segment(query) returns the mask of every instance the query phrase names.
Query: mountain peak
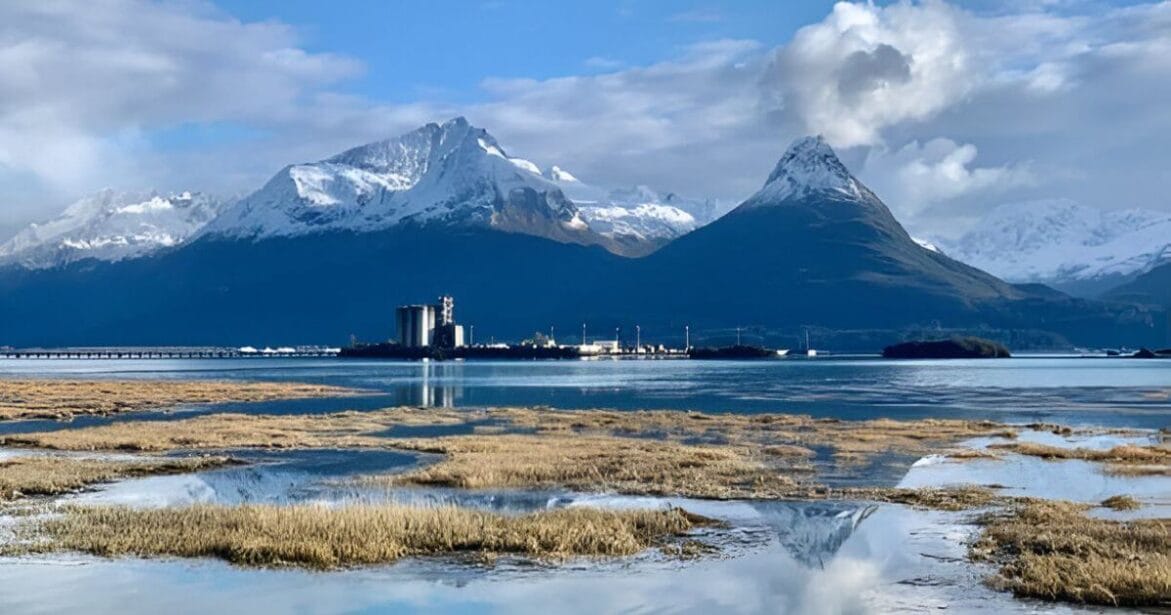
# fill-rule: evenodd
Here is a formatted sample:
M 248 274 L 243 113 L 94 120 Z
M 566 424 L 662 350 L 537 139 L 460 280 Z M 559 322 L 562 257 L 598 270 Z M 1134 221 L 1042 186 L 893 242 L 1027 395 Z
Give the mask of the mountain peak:
M 459 128 L 468 128 L 472 126 L 464 116 L 456 116 L 443 123 L 444 124 L 440 127 L 444 129 Z
M 800 138 L 794 141 L 781 157 L 762 189 L 744 204 L 749 207 L 801 200 L 813 196 L 836 202 L 878 202 L 877 198 L 854 177 L 840 160 L 832 148 L 821 135 Z
M 766 185 L 781 181 L 797 187 L 803 187 L 812 190 L 844 190 L 854 193 L 855 183 L 852 176 L 831 147 L 821 135 L 804 137 L 794 141 L 782 156 L 766 181 Z

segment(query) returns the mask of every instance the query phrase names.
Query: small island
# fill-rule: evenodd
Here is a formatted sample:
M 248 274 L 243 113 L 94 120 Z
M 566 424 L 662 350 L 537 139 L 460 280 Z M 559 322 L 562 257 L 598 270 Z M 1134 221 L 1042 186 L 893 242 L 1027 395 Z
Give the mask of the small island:
M 1004 344 L 977 337 L 964 337 L 939 340 L 919 340 L 900 343 L 884 347 L 883 357 L 893 359 L 955 359 L 978 358 L 1008 358 L 1012 355 Z
M 773 358 L 777 356 L 775 351 L 763 347 L 746 345 L 734 345 L 722 347 L 700 347 L 690 348 L 687 353 L 688 357 L 692 359 L 752 359 Z

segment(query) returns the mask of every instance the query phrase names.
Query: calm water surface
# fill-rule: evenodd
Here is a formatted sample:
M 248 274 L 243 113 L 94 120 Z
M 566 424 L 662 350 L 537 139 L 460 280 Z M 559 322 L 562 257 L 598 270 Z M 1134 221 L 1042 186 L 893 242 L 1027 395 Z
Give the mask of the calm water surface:
M 349 408 L 375 408 L 401 404 L 427 406 L 546 405 L 559 408 L 686 409 L 720 412 L 792 412 L 846 419 L 948 417 L 1160 428 L 1171 425 L 1171 361 L 1091 358 L 1024 358 L 1003 360 L 893 362 L 874 359 L 840 359 L 752 361 L 622 360 L 501 362 L 389 362 L 324 359 L 141 360 L 0 360 L 0 377 L 190 378 L 298 381 L 358 387 L 379 392 L 371 397 L 254 404 L 236 409 L 272 412 L 321 412 Z
M 616 562 L 573 561 L 551 566 L 502 561 L 488 568 L 433 558 L 328 574 L 293 570 L 244 570 L 213 561 L 105 559 L 70 554 L 0 559 L 0 614 L 86 612 L 143 614 L 165 612 L 271 613 L 578 613 L 621 612 L 720 613 L 1091 612 L 1067 606 L 1015 600 L 981 582 L 993 569 L 966 562 L 966 545 L 973 530 L 965 513 L 930 512 L 895 506 L 842 502 L 713 502 L 552 492 L 371 491 L 335 480 L 346 475 L 415 464 L 413 456 L 387 451 L 307 451 L 281 454 L 257 453 L 256 465 L 195 474 L 120 481 L 66 499 L 71 502 L 163 507 L 197 502 L 338 503 L 376 501 L 447 504 L 515 511 L 578 505 L 640 508 L 679 505 L 730 524 L 709 537 L 724 555 L 682 563 L 651 552 Z M 358 387 L 376 392 L 364 397 L 235 404 L 108 417 L 83 417 L 67 423 L 40 421 L 0 423 L 0 432 L 70 428 L 130 418 L 168 420 L 216 410 L 285 413 L 314 413 L 405 404 L 427 406 L 545 405 L 562 408 L 689 409 L 717 412 L 797 412 L 842 419 L 952 417 L 1154 428 L 1171 427 L 1171 361 L 1063 358 L 1024 358 L 1011 360 L 887 362 L 870 358 L 728 362 L 641 360 L 610 361 L 408 363 L 317 359 L 169 360 L 0 360 L 0 389 L 4 377 L 283 380 Z M 871 482 L 912 487 L 972 482 L 1001 484 L 1012 494 L 1094 501 L 1118 492 L 1133 492 L 1153 514 L 1171 510 L 1171 478 L 1131 479 L 1110 476 L 1084 462 L 1056 464 L 1024 456 L 959 464 L 940 458 L 893 460 L 893 474 L 881 468 L 864 470 Z M 1131 436 L 1110 435 L 1079 446 L 1112 446 Z M 1062 438 L 1041 430 L 1021 435 L 1043 441 Z

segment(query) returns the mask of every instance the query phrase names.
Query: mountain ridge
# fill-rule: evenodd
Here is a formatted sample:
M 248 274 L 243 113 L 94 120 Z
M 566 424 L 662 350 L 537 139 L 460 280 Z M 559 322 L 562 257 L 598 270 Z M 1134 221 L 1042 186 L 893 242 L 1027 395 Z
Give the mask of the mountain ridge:
M 1082 205 L 1066 198 L 1001 205 L 993 210 L 972 229 L 956 240 L 940 240 L 936 242 L 950 255 L 1013 282 L 1026 283 L 1044 283 L 1075 294 L 1095 296 L 1147 271 L 1171 258 L 1171 214 L 1139 209 L 1104 211 Z
M 470 224 L 431 224 L 427 218 L 365 231 L 324 224 L 319 232 L 255 237 L 206 232 L 185 245 L 149 257 L 115 263 L 76 263 L 58 270 L 0 275 L 0 344 L 237 343 L 339 342 L 353 333 L 370 340 L 390 337 L 392 307 L 442 293 L 455 295 L 478 333 L 516 339 L 551 325 L 575 331 L 583 321 L 605 330 L 637 323 L 647 336 L 693 328 L 717 329 L 746 325 L 772 330 L 800 327 L 868 331 L 879 349 L 908 329 L 1037 331 L 1083 345 L 1139 344 L 1147 341 L 1160 317 L 1148 309 L 1077 300 L 1042 286 L 1014 285 L 916 243 L 881 200 L 846 170 L 827 143 L 803 139 L 787 150 L 760 190 L 731 212 L 639 259 L 617 256 L 600 243 L 584 245 L 549 236 L 550 200 L 531 185 L 506 199 L 474 180 L 471 206 L 435 211 L 487 214 Z M 530 170 L 488 150 L 477 138 L 462 141 L 456 151 L 481 150 L 475 156 L 510 178 Z M 416 166 L 396 164 L 404 185 L 418 186 L 444 168 L 441 155 Z M 278 177 L 286 187 L 294 180 L 287 174 Z M 539 232 L 518 232 L 527 223 Z

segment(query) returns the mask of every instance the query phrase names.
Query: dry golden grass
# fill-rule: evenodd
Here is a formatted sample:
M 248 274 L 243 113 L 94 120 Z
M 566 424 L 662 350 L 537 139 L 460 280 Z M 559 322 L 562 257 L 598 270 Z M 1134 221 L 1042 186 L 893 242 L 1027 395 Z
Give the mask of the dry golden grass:
M 1141 508 L 1141 504 L 1134 498 L 1128 495 L 1116 495 L 1105 499 L 1100 504 L 1101 506 L 1115 510 L 1122 511 L 1135 510 Z
M 142 476 L 193 472 L 222 466 L 232 462 L 226 457 L 204 457 L 173 459 L 154 459 L 129 461 L 90 459 L 52 456 L 29 456 L 0 461 L 0 501 L 17 499 L 23 496 L 56 495 L 71 492 L 93 484 L 127 478 Z
M 1036 443 L 1023 442 L 1017 443 L 991 444 L 990 448 L 1007 450 L 1019 454 L 1033 456 L 1053 460 L 1065 460 L 1074 459 L 1103 462 L 1126 463 L 1147 463 L 1165 460 L 1171 461 L 1171 449 L 1161 446 L 1122 445 L 1107 449 L 1065 448 Z
M 1016 505 L 1007 513 L 987 516 L 982 536 L 971 548 L 972 558 L 995 561 L 1001 565 L 998 576 L 990 581 L 993 586 L 1009 590 L 1019 596 L 1080 603 L 1123 606 L 1171 606 L 1171 520 L 1142 520 L 1123 522 L 1089 518 L 1084 513 L 1086 506 L 1062 502 L 1033 501 Z
M 1130 463 L 1126 464 L 1116 463 L 1109 463 L 1106 467 L 1106 472 L 1113 475 L 1122 476 L 1138 477 L 1153 476 L 1171 476 L 1171 464 L 1138 464 Z
M 960 449 L 946 453 L 946 457 L 950 459 L 962 461 L 984 459 L 999 459 L 997 455 L 982 449 Z
M 998 423 L 936 420 L 902 422 L 886 420 L 846 422 L 795 415 L 745 415 L 672 412 L 561 411 L 535 408 L 498 408 L 478 411 L 396 408 L 370 412 L 349 412 L 301 416 L 216 414 L 169 422 L 129 421 L 99 427 L 0 437 L 0 444 L 72 450 L 166 451 L 175 449 L 372 447 L 399 448 L 445 455 L 439 463 L 405 475 L 372 479 L 380 482 L 441 485 L 466 488 L 559 488 L 712 498 L 836 497 L 812 482 L 814 452 L 809 446 L 832 447 L 837 463 L 864 462 L 875 452 L 890 451 L 926 453 L 935 445 L 977 435 L 1010 434 Z M 463 436 L 401 439 L 385 437 L 388 429 L 398 425 L 456 424 L 486 420 L 496 426 L 528 433 L 479 433 Z M 913 496 L 882 495 L 893 500 Z M 695 440 L 712 444 L 686 444 Z
M 11 446 L 26 446 L 64 450 L 167 451 L 181 449 L 387 447 L 387 439 L 377 435 L 396 425 L 445 424 L 462 421 L 463 414 L 457 412 L 406 408 L 396 408 L 370 412 L 344 412 L 320 415 L 271 415 L 220 413 L 173 421 L 125 421 L 97 427 L 11 435 L 0 437 L 0 444 Z
M 660 437 L 672 440 L 712 439 L 738 445 L 749 444 L 764 446 L 787 445 L 806 449 L 810 446 L 832 447 L 837 454 L 847 458 L 864 458 L 875 453 L 894 452 L 909 454 L 927 454 L 943 445 L 978 436 L 1016 437 L 1016 432 L 1006 425 L 990 421 L 971 421 L 944 419 L 928 419 L 909 421 L 878 419 L 863 421 L 845 421 L 790 414 L 743 414 L 666 411 L 556 410 L 544 408 L 498 408 L 487 411 L 490 417 L 543 434 L 571 433 L 622 436 Z
M 939 510 L 956 511 L 983 508 L 1009 500 L 997 495 L 992 489 L 978 486 L 958 486 L 941 488 L 856 488 L 843 490 L 837 496 L 852 499 L 858 499 L 901 504 L 909 506 Z
M 86 380 L 57 379 L 47 380 L 16 380 L 0 379 L 0 420 L 27 419 L 67 419 L 80 415 L 106 415 L 137 410 L 158 409 L 179 405 L 265 401 L 283 399 L 323 397 L 358 393 L 354 390 L 327 386 L 291 383 L 206 381 Z
M 495 408 L 479 411 L 394 408 L 371 412 L 350 412 L 309 416 L 283 416 L 219 414 L 160 424 L 133 422 L 69 431 L 12 435 L 0 439 L 1 444 L 77 450 L 170 450 L 175 448 L 376 446 L 385 441 L 379 434 L 396 425 L 454 424 L 488 419 L 494 422 L 493 429 L 480 429 L 476 435 L 486 437 L 503 430 L 522 430 L 540 436 L 604 436 L 640 440 L 654 439 L 677 443 L 699 441 L 720 445 L 762 448 L 767 455 L 786 458 L 813 458 L 812 446 L 831 447 L 842 459 L 866 457 L 881 452 L 925 454 L 964 438 L 993 435 L 1014 436 L 1013 432 L 1001 423 L 934 419 L 911 421 L 875 420 L 850 422 L 782 414 L 747 415 L 662 411 L 567 411 L 536 408 Z
M 443 454 L 444 458 L 435 464 L 402 474 L 370 476 L 361 480 L 369 484 L 396 485 L 434 485 L 471 489 L 494 488 L 562 488 L 586 491 L 610 491 L 629 494 L 670 495 L 704 498 L 777 498 L 791 494 L 800 487 L 791 475 L 807 473 L 809 469 L 778 466 L 775 458 L 754 447 L 720 446 L 695 446 L 650 439 L 591 435 L 538 435 L 481 435 L 392 441 L 396 448 Z
M 630 556 L 684 534 L 697 525 L 712 523 L 678 509 L 651 511 L 611 511 L 577 508 L 513 516 L 453 507 L 428 508 L 393 505 L 341 507 L 248 505 L 235 507 L 205 506 L 140 510 L 117 507 L 72 507 L 61 516 L 37 520 L 21 530 L 27 540 L 19 548 L 25 551 L 79 551 L 106 557 L 131 556 L 213 557 L 246 566 L 295 566 L 320 569 L 390 563 L 405 557 L 452 554 L 513 554 L 537 558 L 561 558 L 573 556 Z

